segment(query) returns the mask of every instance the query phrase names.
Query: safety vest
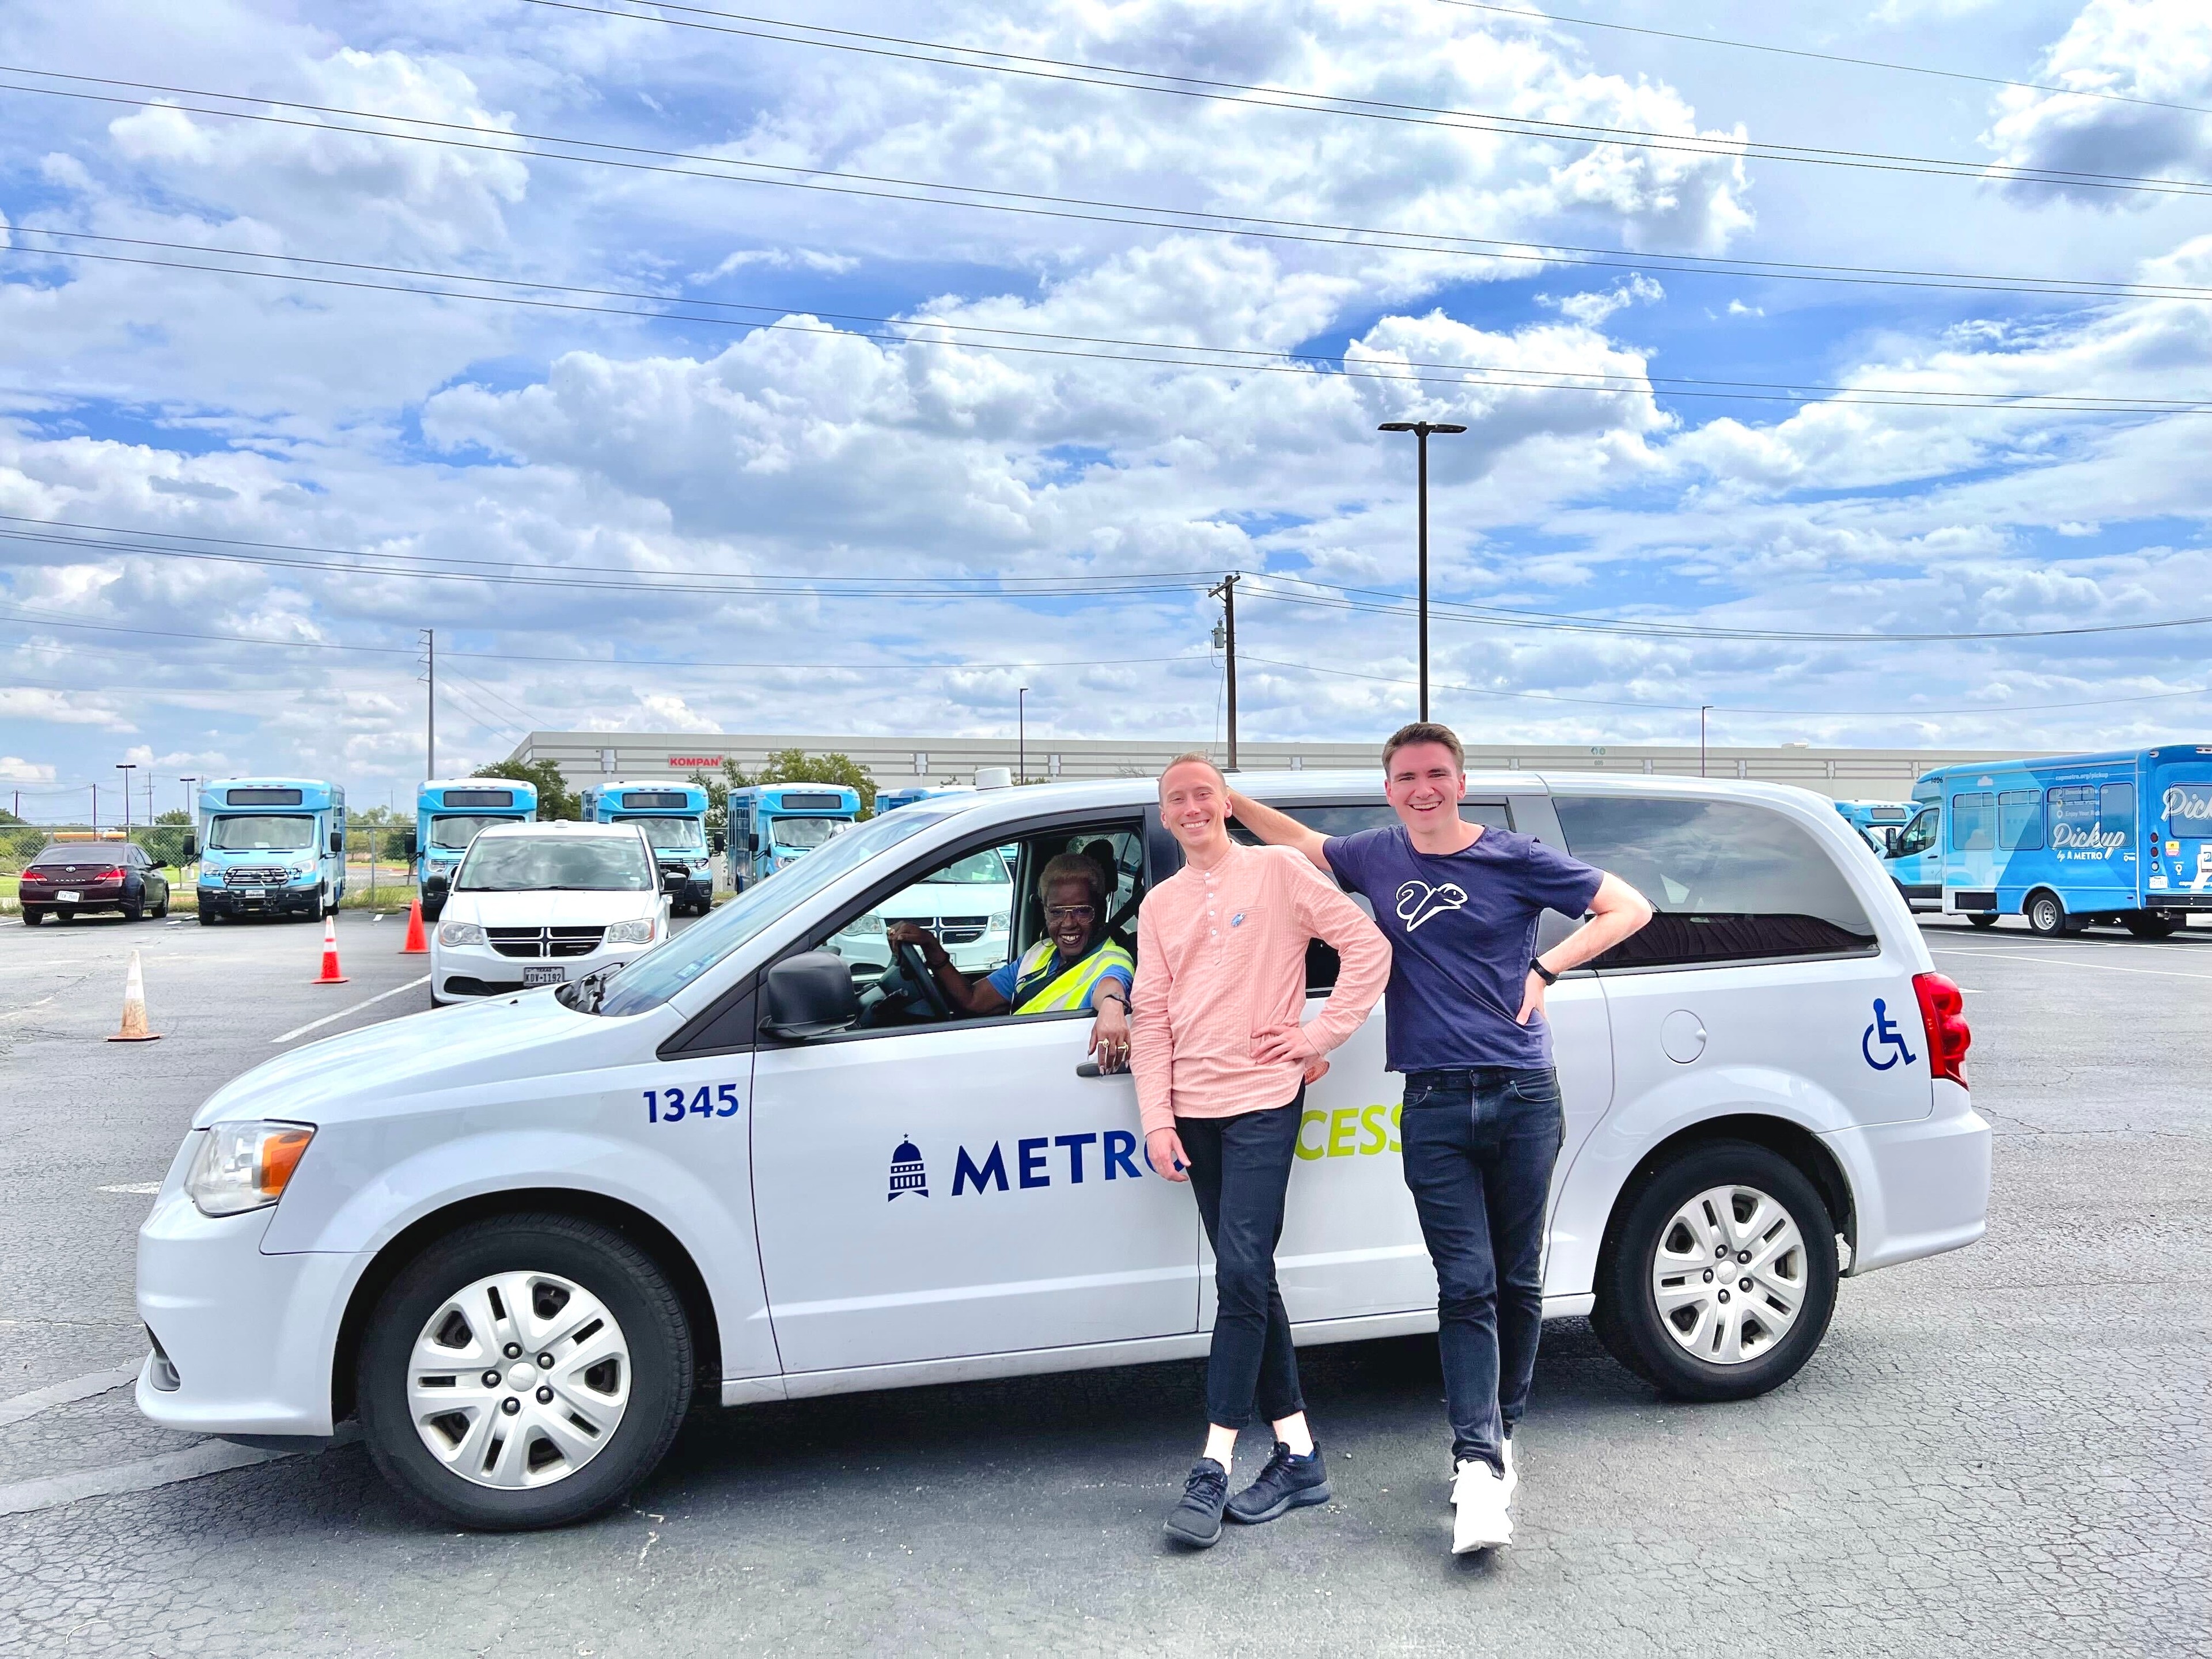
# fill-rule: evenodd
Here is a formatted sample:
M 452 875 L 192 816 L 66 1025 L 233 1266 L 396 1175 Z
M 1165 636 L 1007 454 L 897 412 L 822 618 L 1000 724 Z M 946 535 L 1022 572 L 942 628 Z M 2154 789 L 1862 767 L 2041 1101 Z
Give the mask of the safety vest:
M 1057 968 L 1056 946 L 1048 938 L 1032 946 L 1020 960 L 1012 1005 L 1016 1015 L 1084 1009 L 1100 979 L 1116 968 L 1133 976 L 1133 958 L 1126 949 L 1107 939 L 1065 970 Z

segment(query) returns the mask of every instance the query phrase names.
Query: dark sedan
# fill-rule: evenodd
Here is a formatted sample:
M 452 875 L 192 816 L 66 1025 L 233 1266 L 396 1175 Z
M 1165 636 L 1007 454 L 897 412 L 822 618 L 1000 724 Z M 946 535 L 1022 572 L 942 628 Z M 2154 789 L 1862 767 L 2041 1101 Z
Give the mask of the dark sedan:
M 51 913 L 66 919 L 82 913 L 120 910 L 127 920 L 136 921 L 149 914 L 159 918 L 168 914 L 169 883 L 142 848 L 119 842 L 57 842 L 42 850 L 21 872 L 19 891 L 23 924 L 36 927 Z

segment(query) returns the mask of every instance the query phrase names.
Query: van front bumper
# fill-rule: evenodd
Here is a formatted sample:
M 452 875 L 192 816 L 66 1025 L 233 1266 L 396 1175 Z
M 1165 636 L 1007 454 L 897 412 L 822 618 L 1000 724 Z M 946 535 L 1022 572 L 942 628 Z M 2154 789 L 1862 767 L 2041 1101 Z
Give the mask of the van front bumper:
M 345 1302 L 368 1258 L 346 1253 L 263 1254 L 260 1246 L 274 1208 L 226 1218 L 208 1218 L 173 1187 L 161 1196 L 140 1232 L 137 1273 L 137 1310 L 161 1351 L 149 1356 L 137 1387 L 137 1404 L 148 1418 L 167 1427 L 206 1433 L 312 1437 L 332 1433 L 332 1359 Z
M 441 1002 L 511 994 L 539 987 L 526 981 L 525 969 L 560 969 L 562 978 L 543 980 L 541 983 L 556 985 L 575 981 L 592 973 L 623 966 L 659 943 L 665 933 L 648 943 L 599 947 L 586 955 L 544 959 L 510 957 L 487 945 L 447 946 L 433 933 L 430 966 L 434 994 Z
M 264 915 L 296 915 L 319 918 L 322 913 L 319 885 L 277 888 L 236 888 L 202 885 L 197 889 L 199 908 L 204 914 L 227 917 Z
M 1978 1240 L 1986 1231 L 1991 1151 L 1990 1127 L 1972 1109 L 1967 1091 L 1954 1083 L 1937 1081 L 1933 1113 L 1926 1119 L 1835 1131 L 1820 1136 L 1842 1164 L 1852 1190 L 1855 1220 L 1852 1274 L 1957 1249 Z

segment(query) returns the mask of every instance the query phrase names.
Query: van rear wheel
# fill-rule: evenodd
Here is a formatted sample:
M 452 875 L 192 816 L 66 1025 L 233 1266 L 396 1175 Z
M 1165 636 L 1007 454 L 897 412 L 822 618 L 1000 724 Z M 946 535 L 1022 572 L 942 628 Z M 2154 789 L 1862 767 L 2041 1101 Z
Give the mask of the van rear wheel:
M 1769 1148 L 1742 1141 L 1717 1141 L 1691 1147 L 1650 1174 L 1631 1199 L 1601 1270 L 1593 1327 L 1610 1353 L 1666 1395 L 1698 1401 L 1741 1400 L 1764 1394 L 1796 1375 L 1822 1340 L 1832 1314 L 1838 1272 L 1833 1224 L 1824 1200 L 1801 1170 Z
M 2039 936 L 2054 937 L 2079 931 L 2079 925 L 2071 925 L 2063 903 L 2055 893 L 2044 890 L 2030 895 L 2024 911 L 2030 929 Z
M 679 1299 L 653 1259 L 617 1233 L 592 1223 L 553 1213 L 492 1218 L 465 1226 L 425 1249 L 381 1296 L 362 1345 L 356 1387 L 364 1437 L 380 1472 L 406 1497 L 452 1523 L 495 1531 L 539 1528 L 577 1521 L 615 1504 L 659 1463 L 684 1417 L 693 1382 L 693 1346 Z

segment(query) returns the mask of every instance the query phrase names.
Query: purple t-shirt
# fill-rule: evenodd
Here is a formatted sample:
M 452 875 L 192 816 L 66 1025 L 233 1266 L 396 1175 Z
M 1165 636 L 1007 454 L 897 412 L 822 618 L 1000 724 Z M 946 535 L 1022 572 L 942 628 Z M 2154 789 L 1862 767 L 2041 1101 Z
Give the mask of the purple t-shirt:
M 1538 918 L 1547 908 L 1578 919 L 1586 913 L 1602 881 L 1602 873 L 1526 835 L 1486 827 L 1474 845 L 1460 853 L 1434 856 L 1416 850 L 1402 824 L 1327 839 L 1324 850 L 1332 869 L 1349 888 L 1367 896 L 1392 949 L 1392 969 L 1386 993 L 1388 1069 L 1402 1073 L 1486 1066 L 1534 1069 L 1551 1065 L 1549 1030 L 1540 1015 L 1523 1026 L 1516 1023 L 1533 957 Z

